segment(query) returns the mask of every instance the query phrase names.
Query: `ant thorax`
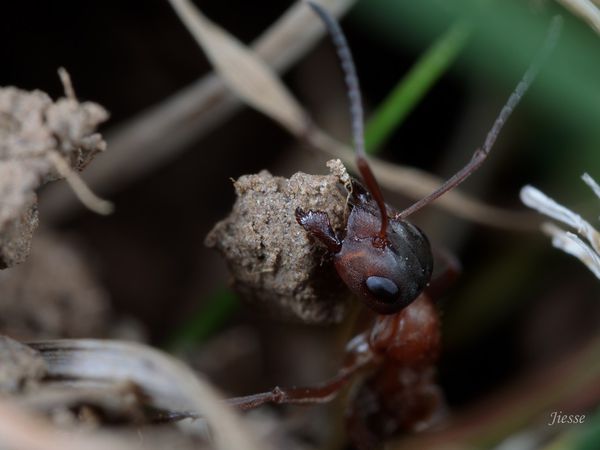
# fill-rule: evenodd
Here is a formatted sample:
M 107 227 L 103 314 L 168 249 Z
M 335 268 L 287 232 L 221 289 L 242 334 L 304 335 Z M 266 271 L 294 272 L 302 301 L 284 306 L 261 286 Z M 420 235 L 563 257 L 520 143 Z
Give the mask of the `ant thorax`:
M 406 308 L 394 315 L 378 315 L 369 333 L 368 342 L 370 349 L 377 354 L 385 355 L 390 363 L 398 363 L 413 367 L 424 367 L 434 364 L 438 356 L 440 349 L 441 334 L 440 329 L 440 320 L 435 306 L 429 296 L 423 293 L 411 304 L 410 308 Z

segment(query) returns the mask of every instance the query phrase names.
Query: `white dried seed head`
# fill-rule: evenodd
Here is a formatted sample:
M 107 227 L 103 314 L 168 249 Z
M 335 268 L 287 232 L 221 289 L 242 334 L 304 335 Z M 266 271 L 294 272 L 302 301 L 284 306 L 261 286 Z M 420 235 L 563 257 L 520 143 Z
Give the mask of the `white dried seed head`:
M 553 246 L 577 258 L 584 263 L 595 276 L 600 279 L 600 233 L 588 222 L 579 215 L 558 203 L 537 189 L 531 186 L 524 186 L 520 193 L 521 199 L 525 205 L 574 229 L 576 233 L 565 230 L 552 223 L 544 223 L 541 230 L 552 238 Z M 585 173 L 582 177 L 583 181 L 591 188 L 596 196 L 600 199 L 600 187 L 597 183 L 589 174 Z

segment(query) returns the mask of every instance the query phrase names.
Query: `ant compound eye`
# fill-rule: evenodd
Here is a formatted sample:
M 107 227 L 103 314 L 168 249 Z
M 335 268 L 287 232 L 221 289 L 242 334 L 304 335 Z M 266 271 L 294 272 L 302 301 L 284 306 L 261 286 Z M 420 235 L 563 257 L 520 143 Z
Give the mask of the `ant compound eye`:
M 399 294 L 399 289 L 397 285 L 393 281 L 388 278 L 376 276 L 369 276 L 366 281 L 366 285 L 370 292 L 377 298 L 385 302 L 390 301 L 395 301 Z

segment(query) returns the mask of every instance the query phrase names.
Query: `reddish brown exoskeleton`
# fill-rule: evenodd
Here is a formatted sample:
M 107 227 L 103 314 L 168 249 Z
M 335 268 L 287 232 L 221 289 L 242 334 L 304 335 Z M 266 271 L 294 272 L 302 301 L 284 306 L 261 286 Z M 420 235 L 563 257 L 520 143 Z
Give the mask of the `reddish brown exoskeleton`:
M 384 439 L 400 432 L 420 431 L 429 428 L 445 415 L 445 405 L 442 393 L 435 381 L 435 365 L 440 349 L 439 319 L 435 306 L 427 295 L 423 293 L 408 307 L 393 315 L 379 315 L 368 330 L 357 335 L 347 344 L 345 358 L 341 368 L 336 376 L 325 382 L 314 386 L 297 388 L 275 388 L 271 391 L 227 400 L 230 404 L 244 410 L 251 409 L 266 403 L 287 404 L 312 404 L 329 402 L 358 372 L 368 374 L 355 392 L 347 410 L 346 418 L 349 437 L 357 448 L 363 450 L 376 448 Z
M 363 132 L 363 115 L 359 85 L 351 53 L 339 25 L 331 15 L 311 0 L 306 1 L 324 22 L 333 39 L 344 72 L 349 94 L 357 165 L 365 186 L 353 179 L 349 204 L 351 208 L 343 235 L 336 234 L 326 213 L 319 211 L 296 209 L 296 219 L 305 230 L 329 250 L 338 274 L 354 294 L 378 315 L 369 329 L 353 338 L 347 346 L 345 359 L 341 369 L 333 379 L 314 387 L 283 389 L 276 388 L 268 392 L 232 399 L 230 403 L 242 409 L 253 408 L 265 403 L 320 403 L 328 401 L 359 371 L 368 374 L 354 394 L 347 416 L 349 433 L 355 445 L 361 449 L 373 448 L 386 437 L 397 433 L 426 429 L 444 414 L 443 396 L 435 381 L 435 366 L 440 349 L 439 317 L 430 295 L 455 275 L 457 265 L 452 258 L 445 258 L 449 266 L 440 278 L 432 281 L 433 257 L 428 239 L 420 229 L 404 220 L 410 215 L 461 183 L 482 164 L 488 155 L 503 125 L 533 80 L 541 64 L 557 38 L 559 22 L 555 20 L 544 46 L 504 106 L 484 142 L 465 166 L 433 193 L 399 213 L 385 204 L 382 193 L 366 159 Z

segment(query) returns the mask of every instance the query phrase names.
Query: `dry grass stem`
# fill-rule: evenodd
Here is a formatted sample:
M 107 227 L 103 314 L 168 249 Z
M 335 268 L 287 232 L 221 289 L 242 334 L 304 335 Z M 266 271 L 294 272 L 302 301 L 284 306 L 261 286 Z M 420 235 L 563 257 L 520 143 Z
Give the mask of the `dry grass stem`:
M 104 193 L 117 191 L 167 161 L 174 159 L 191 142 L 209 133 L 234 114 L 243 105 L 238 97 L 229 91 L 221 78 L 214 73 L 210 73 L 132 120 L 109 133 L 107 139 L 112 149 L 84 173 L 85 181 L 96 190 Z M 309 51 L 325 32 L 301 0 L 293 5 L 252 44 L 252 50 L 277 72 L 284 72 Z M 46 221 L 59 221 L 80 209 L 80 205 L 65 186 L 50 186 L 44 194 L 44 203 L 41 207 Z M 344 14 L 356 0 L 322 0 L 322 4 L 338 16 Z
M 213 62 L 215 67 L 235 92 L 249 104 L 279 123 L 291 133 L 302 139 L 306 138 L 312 145 L 334 157 L 342 159 L 348 166 L 354 167 L 354 154 L 352 150 L 334 140 L 324 132 L 314 125 L 308 127 L 308 115 L 292 94 L 268 65 L 258 55 L 209 21 L 186 0 L 171 0 L 180 13 L 183 21 Z M 451 212 L 468 219 L 494 226 L 516 229 L 532 229 L 531 215 L 506 211 L 484 205 L 455 190 L 440 200 L 437 204 Z M 441 185 L 443 181 L 417 169 L 398 166 L 376 161 L 373 166 L 381 183 L 388 188 L 402 192 L 416 199 L 424 197 Z M 241 66 L 248 70 L 240 70 Z M 381 167 L 386 173 L 382 174 Z
M 301 138 L 306 137 L 306 114 L 269 66 L 282 70 L 304 54 L 323 32 L 322 26 L 300 2 L 294 6 L 249 49 L 227 35 L 203 16 L 190 12 L 190 4 L 185 0 L 173 0 L 191 27 L 197 30 L 211 29 L 197 38 L 209 49 L 209 53 L 218 58 L 218 46 L 225 38 L 229 43 L 228 59 L 220 60 L 216 67 L 224 76 L 242 97 Z M 102 191 L 118 188 L 175 155 L 187 142 L 210 131 L 237 110 L 239 103 L 227 90 L 221 79 L 211 74 L 160 105 L 111 137 L 111 153 L 94 164 L 84 177 L 93 186 L 101 186 Z M 434 204 L 463 218 L 488 225 L 512 229 L 532 229 L 535 225 L 531 215 L 509 211 L 484 204 L 456 190 Z M 382 184 L 389 189 L 401 192 L 415 199 L 422 198 L 440 185 L 442 180 L 417 169 L 392 165 L 374 159 L 374 167 Z M 312 127 L 309 139 L 313 145 L 331 156 L 342 159 L 350 168 L 355 164 L 352 150 L 336 142 L 323 132 Z M 57 220 L 77 206 L 63 188 L 53 187 L 48 190 L 43 213 L 51 220 Z M 239 79 L 238 74 L 244 71 L 227 69 L 237 62 L 229 59 L 234 56 L 241 57 L 253 70 Z M 354 2 L 340 0 L 325 6 L 338 13 L 347 9 Z M 258 75 L 259 81 L 249 79 L 248 75 Z M 277 94 L 273 96 L 263 95 L 265 90 Z M 287 52 L 285 45 L 292 46 L 295 51 Z M 193 17 L 200 18 L 197 24 L 193 24 Z
M 221 28 L 210 21 L 188 0 L 170 0 L 171 4 L 196 41 L 203 49 L 212 63 L 230 88 L 248 104 L 268 116 L 276 119 L 286 128 L 296 135 L 301 134 L 305 131 L 307 124 L 307 118 L 302 108 L 296 101 L 291 94 L 282 84 L 277 82 L 279 76 L 252 52 L 247 50 L 243 44 Z

